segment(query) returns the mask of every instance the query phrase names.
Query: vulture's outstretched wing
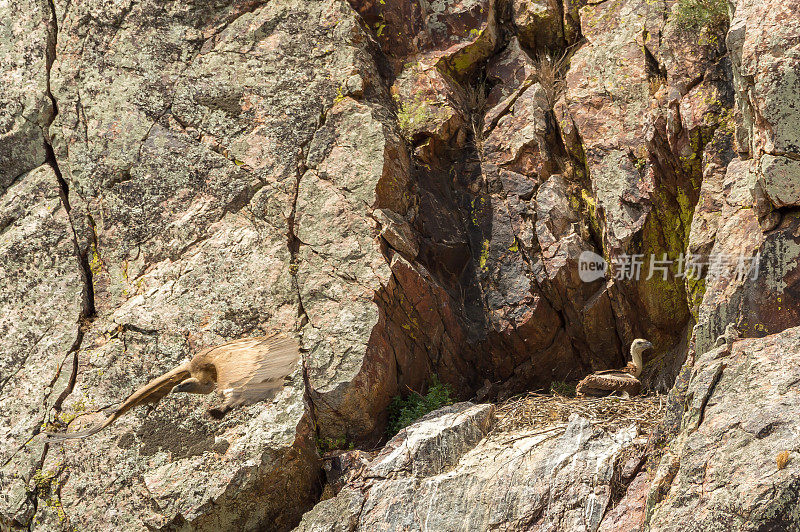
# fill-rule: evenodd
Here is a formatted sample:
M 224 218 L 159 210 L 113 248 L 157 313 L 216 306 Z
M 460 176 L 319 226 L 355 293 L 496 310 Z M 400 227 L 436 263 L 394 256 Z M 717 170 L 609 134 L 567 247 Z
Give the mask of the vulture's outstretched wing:
M 217 374 L 217 390 L 225 396 L 225 403 L 221 409 L 213 409 L 209 412 L 215 417 L 220 417 L 237 404 L 253 402 L 271 398 L 283 386 L 284 378 L 294 371 L 300 356 L 297 340 L 279 335 L 269 337 L 253 338 L 237 340 L 211 348 L 200 353 L 192 360 L 153 380 L 128 397 L 118 409 L 99 424 L 84 431 L 73 433 L 48 433 L 48 441 L 82 438 L 95 434 L 112 423 L 130 409 L 138 405 L 157 402 L 172 391 L 173 387 L 191 376 L 190 369 L 197 357 L 214 364 Z
M 56 441 L 68 439 L 78 439 L 93 435 L 108 426 L 130 409 L 138 405 L 156 403 L 170 392 L 174 386 L 190 375 L 188 369 L 188 364 L 183 364 L 152 380 L 132 394 L 125 400 L 119 408 L 98 425 L 83 431 L 70 433 L 46 433 L 49 441 Z
M 217 390 L 226 397 L 225 406 L 230 407 L 242 403 L 251 403 L 271 398 L 282 388 L 285 378 L 295 370 L 300 359 L 299 345 L 296 339 L 279 335 L 274 335 L 269 337 L 255 338 L 235 341 L 214 348 L 208 355 L 213 358 L 217 373 Z

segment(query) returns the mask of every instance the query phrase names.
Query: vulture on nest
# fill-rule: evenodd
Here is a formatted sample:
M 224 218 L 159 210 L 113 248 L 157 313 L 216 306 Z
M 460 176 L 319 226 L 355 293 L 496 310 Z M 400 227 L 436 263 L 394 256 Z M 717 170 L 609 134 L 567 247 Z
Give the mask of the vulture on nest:
M 586 377 L 579 382 L 576 388 L 577 396 L 582 397 L 587 395 L 594 396 L 602 396 L 615 392 L 619 392 L 623 395 L 637 395 L 641 389 L 641 383 L 638 378 L 641 374 L 643 366 L 642 355 L 645 350 L 653 347 L 649 341 L 642 339 L 637 339 L 632 342 L 630 350 L 632 361 L 626 367 L 621 369 L 598 371 Z

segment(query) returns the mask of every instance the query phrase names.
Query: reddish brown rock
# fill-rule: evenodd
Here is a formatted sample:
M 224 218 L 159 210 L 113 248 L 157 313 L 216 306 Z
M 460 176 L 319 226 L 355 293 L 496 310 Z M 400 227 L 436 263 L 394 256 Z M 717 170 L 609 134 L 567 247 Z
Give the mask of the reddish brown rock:
M 512 19 L 516 27 L 520 42 L 529 49 L 542 51 L 555 48 L 564 42 L 562 12 L 562 5 L 548 0 L 512 0 L 510 4 Z
M 440 71 L 431 60 L 422 59 L 405 68 L 395 81 L 392 91 L 397 107 L 398 124 L 402 133 L 409 141 L 418 142 L 423 138 L 432 136 L 440 143 L 448 143 L 466 125 L 466 119 L 458 101 L 459 96 L 455 91 L 455 82 Z M 455 143 L 463 145 L 464 138 L 463 134 Z
M 656 273 L 651 277 L 648 268 L 652 258 L 677 261 L 687 249 L 692 218 L 703 177 L 719 181 L 730 158 L 732 103 L 729 65 L 725 62 L 719 27 L 703 29 L 705 38 L 698 40 L 677 23 L 673 7 L 657 2 L 614 2 L 588 6 L 583 10 L 582 27 L 588 42 L 574 54 L 567 77 L 567 108 L 572 119 L 560 118 L 573 154 L 585 154 L 585 169 L 591 183 L 591 192 L 602 233 L 604 254 L 613 262 L 612 273 L 616 278 L 610 286 L 610 295 L 621 336 L 628 343 L 636 336 L 646 336 L 657 345 L 644 378 L 663 387 L 673 379 L 683 358 L 681 346 L 687 339 L 698 287 L 684 284 L 673 267 L 665 279 Z M 642 272 L 639 280 L 627 278 L 621 266 L 637 253 L 642 257 Z
M 390 61 L 395 73 L 400 72 L 406 62 L 418 56 L 441 57 L 453 72 L 462 73 L 474 65 L 477 60 L 487 57 L 497 42 L 497 31 L 495 15 L 495 0 L 459 0 L 427 4 L 410 3 L 402 0 L 348 0 L 353 7 L 364 19 Z
M 523 83 L 531 81 L 535 71 L 533 59 L 521 48 L 519 40 L 516 36 L 512 36 L 503 51 L 488 60 L 486 70 L 486 80 L 493 85 L 486 99 L 486 113 L 483 121 L 485 127 L 492 126 L 496 123 L 500 113 L 505 113 L 509 103 L 500 107 L 501 102 L 506 102 L 509 97 L 518 94 L 517 90 Z
M 619 531 L 634 532 L 642 530 L 645 520 L 645 505 L 650 484 L 648 475 L 640 474 L 629 484 L 622 499 L 604 515 L 602 522 L 597 530 L 601 532 L 615 532 Z

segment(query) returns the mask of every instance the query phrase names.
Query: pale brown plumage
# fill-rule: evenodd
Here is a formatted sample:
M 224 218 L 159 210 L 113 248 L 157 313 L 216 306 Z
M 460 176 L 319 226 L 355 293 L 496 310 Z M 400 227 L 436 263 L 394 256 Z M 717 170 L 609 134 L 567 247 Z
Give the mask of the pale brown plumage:
M 647 349 L 651 348 L 652 344 L 646 340 L 636 338 L 631 346 L 631 355 L 632 361 L 627 364 L 625 368 L 619 369 L 598 371 L 586 377 L 577 384 L 576 391 L 578 396 L 593 395 L 607 395 L 614 392 L 626 393 L 630 395 L 638 395 L 641 390 L 641 383 L 638 378 L 643 368 L 642 353 Z
M 607 395 L 613 392 L 627 393 L 630 395 L 637 395 L 641 390 L 641 382 L 629 372 L 624 370 L 609 370 L 609 373 L 597 372 L 584 378 L 576 388 L 577 396 L 596 395 Z
M 279 334 L 269 336 L 235 340 L 221 345 L 205 349 L 193 356 L 191 360 L 152 380 L 128 397 L 121 406 L 101 423 L 87 430 L 73 433 L 47 433 L 50 440 L 82 438 L 96 433 L 108 426 L 133 407 L 150 403 L 156 403 L 171 392 L 179 392 L 209 394 L 216 389 L 224 398 L 224 404 L 207 412 L 213 417 L 219 419 L 237 405 L 272 398 L 283 386 L 285 377 L 293 372 L 300 357 L 299 346 L 296 340 Z

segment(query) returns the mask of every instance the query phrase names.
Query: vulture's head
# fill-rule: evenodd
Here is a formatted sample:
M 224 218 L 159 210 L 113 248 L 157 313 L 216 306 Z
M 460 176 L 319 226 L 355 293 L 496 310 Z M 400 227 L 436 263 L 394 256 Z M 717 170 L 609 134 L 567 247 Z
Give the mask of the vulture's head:
M 631 348 L 636 351 L 640 353 L 644 352 L 644 351 L 653 347 L 652 343 L 647 340 L 643 339 L 635 339 L 632 344 Z

